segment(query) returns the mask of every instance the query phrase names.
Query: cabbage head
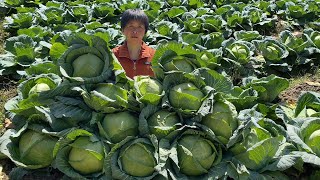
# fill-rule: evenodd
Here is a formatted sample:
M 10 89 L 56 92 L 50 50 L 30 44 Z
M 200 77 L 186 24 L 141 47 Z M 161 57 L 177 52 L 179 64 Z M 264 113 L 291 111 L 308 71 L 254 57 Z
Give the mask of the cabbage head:
M 102 171 L 103 166 L 104 156 L 103 144 L 99 141 L 94 142 L 90 141 L 90 137 L 86 136 L 79 136 L 73 143 L 69 145 L 71 148 L 68 159 L 69 164 L 77 171 L 84 175 L 90 174 Z
M 52 55 L 57 57 L 57 64 L 60 68 L 61 75 L 70 80 L 74 82 L 80 82 L 84 84 L 89 83 L 98 83 L 103 82 L 108 79 L 112 77 L 113 78 L 112 74 L 114 69 L 114 65 L 119 63 L 114 55 L 111 51 L 106 41 L 98 36 L 89 35 L 84 33 L 75 33 L 68 37 L 68 38 L 63 45 L 68 48 L 63 52 L 57 52 L 61 49 L 55 48 L 50 50 Z M 52 46 L 55 47 L 55 44 Z
M 320 32 L 318 31 L 312 31 L 310 37 L 310 38 L 312 41 L 316 46 L 316 47 L 320 49 Z
M 181 137 L 180 138 L 177 143 L 177 147 L 178 159 L 180 170 L 183 174 L 190 176 L 196 176 L 208 173 L 208 170 L 213 166 L 216 159 L 218 155 L 215 145 L 209 140 L 199 135 L 186 134 Z
M 170 103 L 173 107 L 178 108 L 185 110 L 193 110 L 195 111 L 199 109 L 202 103 L 202 101 L 205 96 L 203 92 L 196 86 L 192 83 L 189 82 L 185 83 L 179 84 L 170 89 L 169 94 L 169 99 Z
M 153 146 L 150 146 L 152 145 L 141 142 L 136 142 L 138 143 L 133 143 L 126 147 L 122 149 L 121 149 L 119 158 L 123 171 L 127 174 L 138 177 L 144 177 L 152 175 L 155 171 L 156 161 L 155 157 L 153 155 L 155 151 Z
M 138 117 L 134 116 L 134 115 L 127 111 L 115 113 L 110 114 L 106 114 L 106 115 L 102 121 L 101 125 L 106 136 L 110 138 L 111 142 L 116 143 L 120 142 L 128 136 L 134 136 L 138 135 Z
M 104 65 L 104 63 L 102 59 L 95 55 L 90 53 L 89 53 L 82 55 L 77 58 L 72 62 L 73 72 L 73 77 L 94 77 L 99 76 L 102 72 Z
M 48 84 L 44 83 L 39 83 L 35 85 L 30 89 L 29 94 L 29 95 L 38 93 L 50 90 L 50 88 Z
M 187 57 L 179 56 L 175 56 L 171 61 L 164 64 L 163 67 L 164 67 L 166 71 L 182 71 L 188 73 L 192 72 L 195 69 L 191 62 L 189 61 Z
M 271 133 L 266 130 L 262 128 L 256 127 L 252 127 L 246 135 L 247 136 L 243 137 L 242 141 L 237 143 L 232 147 L 231 146 L 230 151 L 235 155 L 240 154 L 245 152 L 250 148 L 255 145 L 255 144 L 264 140 L 272 137 Z
M 201 122 L 203 124 L 211 129 L 219 140 L 224 144 L 227 144 L 234 131 L 237 129 L 238 125 L 238 120 L 236 119 L 237 115 L 236 107 L 231 103 L 227 101 L 218 101 L 213 105 L 212 109 L 212 113 L 209 114 L 204 117 L 203 118 Z
M 320 149 L 319 145 L 320 141 L 320 129 L 317 130 L 311 133 L 311 135 L 305 139 L 305 143 L 313 150 L 313 152 L 319 156 L 320 156 Z
M 307 120 L 302 124 L 301 129 L 301 133 L 302 139 L 310 148 L 316 155 L 320 157 L 320 149 L 319 145 L 320 141 L 320 120 L 317 118 L 313 118 L 315 119 Z
M 91 86 L 87 85 L 77 89 L 81 94 L 82 95 L 84 100 L 87 105 L 98 112 L 108 113 L 112 113 L 116 112 L 121 111 L 127 108 L 128 104 L 128 91 L 112 83 L 99 83 Z
M 289 55 L 289 52 L 284 45 L 284 44 L 279 41 L 273 39 L 267 38 L 268 39 L 260 40 L 255 40 L 253 41 L 256 47 L 263 57 L 267 60 L 275 62 L 280 61 L 285 58 Z
M 229 51 L 228 58 L 235 60 L 240 63 L 243 64 L 247 63 L 249 61 L 250 55 L 250 50 L 246 45 L 242 44 L 235 43 L 233 44 L 232 44 Z
M 319 49 L 320 47 L 320 34 L 313 39 L 313 40 L 315 44 Z
M 50 165 L 54 158 L 53 155 L 53 150 L 58 138 L 57 138 L 47 135 L 32 130 L 28 130 L 22 134 L 20 139 L 19 142 L 19 151 L 21 162 L 22 162 L 27 165 L 42 165 L 42 167 L 45 167 Z
M 148 93 L 153 94 L 161 94 L 162 90 L 162 86 L 157 80 L 146 77 L 137 82 L 137 87 L 139 88 L 139 92 L 141 96 L 148 94 Z
M 160 139 L 167 135 L 171 132 L 175 130 L 177 127 L 177 125 L 180 121 L 179 117 L 175 112 L 171 112 L 166 110 L 159 110 L 147 119 L 150 132 L 152 133 L 150 134 L 155 134 L 158 139 Z
M 141 102 L 155 105 L 159 103 L 161 99 L 164 94 L 162 85 L 159 81 L 148 76 L 135 76 L 134 79 L 134 88 L 136 93 L 136 97 L 139 102 Z

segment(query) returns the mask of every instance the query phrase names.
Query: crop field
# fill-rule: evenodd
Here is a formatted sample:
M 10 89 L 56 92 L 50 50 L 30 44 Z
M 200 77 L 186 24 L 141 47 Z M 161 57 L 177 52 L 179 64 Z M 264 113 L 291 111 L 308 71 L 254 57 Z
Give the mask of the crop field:
M 41 0 L 0 0 L 0 179 L 47 179 L 207 179 L 320 179 L 320 2 L 316 0 L 220 0 L 216 1 L 204 0 L 132 0 L 92 0 L 57 0 L 53 1 Z M 120 25 L 121 15 L 126 9 L 143 9 L 149 19 L 149 29 L 143 40 L 156 51 L 151 64 L 155 77 L 136 76 L 132 79 L 127 77 L 124 70 L 111 49 L 125 42 Z

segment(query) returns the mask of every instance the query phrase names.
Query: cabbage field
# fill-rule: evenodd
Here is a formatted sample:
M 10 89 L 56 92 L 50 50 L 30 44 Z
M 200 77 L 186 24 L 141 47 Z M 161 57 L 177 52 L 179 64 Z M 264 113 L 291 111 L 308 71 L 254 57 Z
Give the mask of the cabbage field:
M 320 93 L 313 91 L 302 91 L 295 103 L 287 104 L 279 100 L 279 95 L 288 88 L 290 78 L 319 73 L 320 49 L 320 2 L 316 0 L 273 0 L 269 1 L 249 0 L 163 0 L 92 0 L 57 0 L 53 1 L 39 0 L 0 0 L 0 16 L 4 31 L 9 34 L 3 45 L 4 50 L 0 57 L 0 77 L 8 77 L 18 82 L 16 96 L 5 102 L 5 117 L 13 123 L 0 135 L 0 159 L 8 159 L 14 166 L 10 172 L 9 179 L 18 180 L 26 178 L 50 179 L 50 174 L 60 175 L 51 179 L 242 179 L 320 179 Z M 120 29 L 120 18 L 125 9 L 142 8 L 149 17 L 150 27 L 143 41 L 157 50 L 151 64 L 156 77 L 137 76 L 133 79 L 127 78 L 123 68 L 110 50 L 125 41 Z

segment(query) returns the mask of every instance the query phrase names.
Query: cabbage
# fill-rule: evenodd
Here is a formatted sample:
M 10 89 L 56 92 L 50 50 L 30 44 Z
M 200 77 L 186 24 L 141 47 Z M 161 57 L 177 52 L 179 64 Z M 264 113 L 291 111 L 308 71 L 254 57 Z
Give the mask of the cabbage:
M 134 136 L 138 135 L 138 118 L 130 113 L 128 112 L 118 112 L 120 113 L 107 114 L 104 118 L 102 122 L 102 125 L 103 129 L 107 135 L 113 143 L 117 143 L 121 141 L 127 137 L 128 136 Z
M 98 84 L 95 90 L 100 93 L 109 98 L 113 100 L 117 100 L 117 98 L 122 96 L 123 95 L 122 91 L 119 91 L 117 87 L 115 85 L 106 83 L 101 83 L 99 84 Z
M 265 57 L 269 60 L 278 60 L 280 56 L 279 50 L 275 47 L 273 46 L 267 46 L 266 51 Z
M 68 146 L 72 147 L 69 153 L 69 159 L 68 161 L 70 164 L 74 169 L 82 174 L 89 174 L 101 171 L 103 167 L 104 154 L 103 147 L 102 143 L 99 141 L 94 142 L 90 141 L 90 137 L 86 136 L 81 136 L 76 139 L 73 143 Z
M 320 129 L 316 130 L 313 132 L 311 134 L 308 138 L 305 139 L 305 143 L 309 146 L 316 155 L 320 156 L 320 149 L 319 145 L 320 141 Z
M 320 48 L 320 34 L 316 36 L 315 36 L 313 40 L 314 44 L 319 48 Z
M 246 63 L 249 55 L 250 55 L 249 52 L 249 50 L 245 47 L 247 46 L 236 44 L 231 48 L 231 51 L 235 58 L 241 63 Z
M 48 135 L 42 134 L 32 130 L 27 130 L 26 132 L 22 134 L 20 139 L 19 142 L 19 151 L 21 160 L 24 164 L 31 165 L 42 165 L 42 167 L 49 166 L 53 160 L 53 150 L 56 143 L 58 139 L 54 137 Z
M 156 162 L 156 160 L 153 155 L 154 153 L 154 148 L 150 145 L 143 143 L 134 143 L 129 146 L 121 150 L 120 155 L 120 160 L 123 170 L 128 174 L 132 176 L 143 177 L 152 175 L 155 170 Z
M 94 77 L 98 76 L 102 73 L 104 66 L 104 62 L 97 56 L 93 54 L 89 53 L 87 54 L 81 55 L 72 62 L 73 72 L 73 77 Z
M 235 106 L 231 103 L 227 101 L 223 101 L 225 102 L 217 102 L 213 105 L 212 109 L 212 113 L 209 114 L 204 117 L 203 118 L 201 122 L 203 124 L 211 129 L 217 137 L 223 144 L 227 144 L 232 134 L 238 126 L 238 122 L 236 118 L 237 114 L 237 112 Z
M 151 133 L 157 135 L 155 136 L 159 139 L 167 135 L 176 129 L 176 124 L 180 122 L 178 115 L 174 112 L 170 112 L 165 110 L 160 110 L 155 113 L 150 117 L 148 119 L 148 125 Z
M 172 88 L 169 93 L 169 100 L 172 106 L 176 108 L 180 108 L 186 110 L 198 110 L 200 107 L 202 103 L 202 100 L 205 96 L 201 90 L 196 87 L 193 83 L 183 83 L 178 85 L 177 85 Z
M 180 56 L 176 57 L 169 62 L 163 65 L 163 66 L 166 70 L 167 71 L 181 71 L 189 73 L 193 71 L 194 69 L 194 68 L 187 59 L 186 57 L 178 57 Z
M 162 86 L 157 80 L 149 78 L 145 78 L 137 82 L 137 87 L 138 85 L 139 91 L 141 96 L 148 94 L 146 93 L 156 94 L 160 95 L 162 91 L 163 91 Z
M 240 154 L 245 152 L 250 148 L 259 142 L 260 142 L 269 138 L 272 138 L 272 135 L 267 130 L 260 128 L 256 127 L 252 127 L 249 133 L 244 137 L 242 141 L 237 143 L 232 147 L 231 146 L 230 151 L 235 155 Z
M 39 83 L 35 85 L 30 89 L 29 94 L 29 95 L 39 93 L 41 92 L 50 90 L 50 88 L 48 84 L 44 83 Z
M 207 173 L 209 169 L 213 166 L 215 159 L 217 155 L 215 147 L 213 143 L 207 139 L 201 136 L 197 135 L 192 135 L 188 134 L 181 137 L 178 141 L 178 145 L 177 150 L 180 169 L 181 172 L 187 175 L 194 176 L 201 175 Z

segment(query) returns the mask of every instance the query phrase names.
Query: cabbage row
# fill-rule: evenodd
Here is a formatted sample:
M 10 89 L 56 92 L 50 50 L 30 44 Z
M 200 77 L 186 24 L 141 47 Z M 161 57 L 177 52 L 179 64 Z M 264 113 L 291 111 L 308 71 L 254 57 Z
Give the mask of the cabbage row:
M 123 42 L 124 38 L 121 34 L 119 20 L 122 12 L 129 8 L 143 8 L 150 19 L 150 29 L 145 38 L 146 42 L 155 48 L 162 44 L 174 41 L 192 46 L 196 49 L 209 51 L 214 57 L 213 61 L 215 65 L 209 67 L 219 71 L 230 70 L 225 73 L 232 74 L 235 82 L 250 75 L 265 76 L 273 74 L 284 77 L 299 75 L 316 70 L 319 64 L 317 60 L 320 54 L 319 45 L 319 21 L 320 3 L 314 0 L 244 1 L 233 0 L 212 2 L 204 0 L 164 1 L 155 0 L 151 1 L 140 0 L 134 1 L 123 1 L 105 0 L 87 1 L 83 0 L 73 1 L 20 1 L 4 0 L 0 2 L 0 6 L 3 11 L 5 30 L 11 33 L 11 37 L 6 40 L 5 47 L 6 52 L 0 56 L 0 75 L 10 75 L 18 79 L 26 76 L 25 71 L 33 66 L 52 67 L 56 57 L 48 56 L 51 46 L 57 42 L 63 43 L 72 32 L 80 32 L 101 37 L 113 47 Z
M 160 46 L 153 61 L 156 77 L 136 76 L 133 80 L 127 78 L 119 62 L 111 52 L 107 43 L 101 38 L 83 33 L 76 33 L 69 37 L 63 46 L 67 47 L 55 62 L 59 69 L 59 74 L 48 73 L 35 76 L 30 76 L 19 84 L 18 95 L 7 102 L 5 107 L 15 127 L 7 130 L 0 138 L 0 158 L 11 158 L 17 167 L 10 174 L 11 179 L 20 179 L 27 174 L 56 169 L 62 172 L 66 178 L 83 179 L 208 179 L 216 178 L 249 179 L 273 178 L 284 179 L 305 177 L 318 179 L 320 162 L 319 139 L 320 122 L 319 115 L 319 93 L 307 92 L 301 95 L 295 108 L 291 108 L 275 103 L 279 93 L 289 86 L 288 80 L 274 75 L 261 78 L 251 76 L 242 80 L 243 86 L 234 86 L 230 78 L 226 75 L 201 65 L 204 54 L 189 46 L 174 42 Z
M 4 26 L 12 35 L 5 43 L 6 54 L 0 55 L 0 72 L 4 75 L 10 75 L 19 77 L 18 95 L 5 104 L 7 115 L 13 122 L 14 128 L 7 130 L 0 138 L 0 158 L 9 158 L 17 166 L 10 174 L 10 179 L 21 179 L 27 174 L 36 174 L 56 170 L 61 171 L 66 179 L 256 179 L 319 178 L 320 156 L 319 143 L 320 119 L 320 94 L 313 92 L 302 92 L 295 107 L 290 107 L 278 103 L 278 95 L 289 86 L 288 80 L 282 76 L 304 73 L 312 67 L 317 69 L 319 56 L 319 3 L 315 1 L 214 1 L 124 1 L 101 0 L 91 1 L 15 1 L 5 0 L 0 2 L 6 16 Z M 118 22 L 121 14 L 125 9 L 143 7 L 151 21 L 151 29 L 144 40 L 157 50 L 152 63 L 156 77 L 139 76 L 128 80 L 123 69 L 109 49 L 124 41 Z M 276 38 L 271 30 L 280 22 L 286 26 Z M 303 28 L 298 34 L 292 30 Z

